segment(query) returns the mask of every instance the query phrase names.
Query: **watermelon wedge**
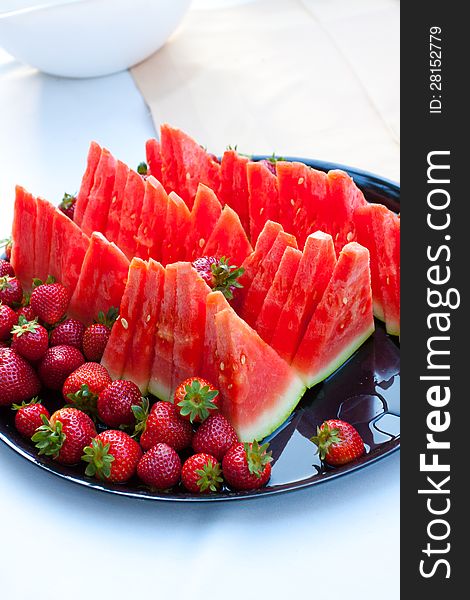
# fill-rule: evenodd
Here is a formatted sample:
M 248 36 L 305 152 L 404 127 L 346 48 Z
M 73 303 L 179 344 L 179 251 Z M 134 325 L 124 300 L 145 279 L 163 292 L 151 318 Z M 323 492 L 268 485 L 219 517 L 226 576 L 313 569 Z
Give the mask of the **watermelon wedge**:
M 161 183 L 151 176 L 146 179 L 141 221 L 137 235 L 137 242 L 136 255 L 146 260 L 151 257 L 156 260 L 161 260 L 162 256 L 162 243 L 165 236 L 167 210 L 169 201 L 166 193 Z
M 222 204 L 228 204 L 238 215 L 245 232 L 250 233 L 248 180 L 247 175 L 247 165 L 249 161 L 248 157 L 239 155 L 235 150 L 227 150 L 224 154 L 221 161 L 221 182 L 219 195 Z
M 110 337 L 107 344 L 101 363 L 108 371 L 113 380 L 121 379 L 129 357 L 129 350 L 136 331 L 136 327 L 142 301 L 147 274 L 147 266 L 145 262 L 135 257 L 129 265 L 128 278 L 120 304 L 119 315 L 112 328 Z M 142 356 L 144 360 L 148 359 Z
M 193 261 L 203 255 L 203 250 L 219 219 L 222 211 L 222 207 L 215 193 L 208 187 L 203 184 L 199 184 L 191 213 L 190 225 L 187 243 L 187 259 Z
M 253 244 L 257 241 L 259 235 L 268 220 L 279 222 L 279 194 L 277 177 L 269 169 L 263 162 L 249 162 L 247 165 L 247 176 L 249 195 L 250 238 Z
M 116 162 L 114 158 L 108 150 L 103 148 L 101 154 L 95 173 L 93 186 L 89 194 L 87 204 L 80 224 L 82 231 L 89 236 L 94 231 L 105 232 L 107 224 L 109 210 L 112 199 L 116 170 Z
M 330 375 L 351 356 L 374 331 L 369 263 L 369 251 L 355 242 L 351 242 L 342 249 L 331 278 L 321 300 L 311 318 L 292 363 L 293 367 L 308 387 L 315 385 Z
M 126 185 L 129 173 L 129 168 L 122 162 L 117 160 L 116 164 L 114 184 L 111 195 L 111 199 L 105 232 L 105 236 L 108 240 L 108 241 L 117 243 L 119 239 L 119 234 L 121 222 L 121 215 Z
M 224 257 L 228 258 L 230 263 L 237 266 L 241 265 L 247 256 L 252 253 L 253 249 L 242 226 L 239 217 L 227 204 L 223 209 L 219 218 L 203 250 L 203 256 L 214 256 L 219 258 Z
M 227 309 L 215 314 L 215 324 L 217 335 L 217 351 L 219 363 L 219 388 L 222 398 L 222 411 L 233 425 L 242 441 L 260 440 L 270 434 L 287 419 L 305 392 L 305 385 L 288 364 L 280 358 L 276 352 L 252 329 L 231 310 Z
M 323 295 L 332 275 L 336 262 L 336 254 L 331 236 L 322 232 L 315 232 L 307 237 L 302 256 L 295 276 L 291 281 L 291 286 L 288 297 L 280 314 L 269 344 L 290 364 L 306 329 L 307 325 Z
M 217 330 L 215 324 L 215 315 L 225 309 L 233 310 L 224 296 L 219 290 L 208 294 L 206 298 L 206 316 L 204 338 L 204 347 L 202 357 L 201 376 L 217 387 L 218 381 L 219 364 L 217 352 Z
M 96 142 L 92 141 L 88 153 L 86 170 L 83 176 L 75 207 L 74 216 L 74 220 L 80 227 L 88 202 L 89 195 L 94 183 L 95 174 L 101 155 L 102 149 Z
M 175 192 L 171 192 L 168 196 L 167 212 L 165 226 L 164 238 L 162 242 L 161 256 L 162 264 L 166 264 L 173 263 L 181 259 L 185 258 L 187 238 L 189 232 L 191 216 L 188 208 L 183 200 Z
M 146 158 L 148 166 L 148 175 L 154 177 L 160 182 L 162 182 L 162 164 L 161 147 L 159 142 L 155 139 L 149 139 L 146 143 Z
M 31 290 L 33 277 L 36 277 L 35 270 L 36 261 L 35 258 L 35 253 L 37 229 L 37 199 L 20 186 L 16 186 L 14 214 L 12 229 L 12 240 L 13 244 L 12 248 L 11 263 L 19 280 L 26 291 Z
M 40 234 L 35 236 L 34 267 L 35 277 L 45 281 L 49 274 L 50 255 L 51 249 L 52 231 L 55 214 L 57 210 L 50 202 L 41 198 L 37 198 L 37 209 L 36 232 Z M 86 248 L 89 243 L 87 241 Z
M 144 181 L 141 175 L 130 169 L 128 176 L 124 192 L 123 201 L 120 219 L 120 227 L 117 245 L 130 260 L 135 256 L 137 245 L 136 237 L 141 221 L 141 216 L 145 191 Z

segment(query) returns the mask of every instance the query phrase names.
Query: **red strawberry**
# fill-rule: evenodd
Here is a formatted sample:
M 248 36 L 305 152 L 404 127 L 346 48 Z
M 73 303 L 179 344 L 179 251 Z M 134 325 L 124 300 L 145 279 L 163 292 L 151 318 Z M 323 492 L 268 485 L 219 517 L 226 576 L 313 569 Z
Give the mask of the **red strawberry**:
M 77 320 L 72 318 L 69 318 L 58 324 L 51 333 L 50 338 L 50 346 L 65 345 L 73 346 L 82 352 L 82 344 L 85 328 L 84 324 Z
M 161 489 L 165 489 L 173 487 L 179 482 L 181 475 L 181 461 L 176 451 L 165 443 L 158 443 L 143 455 L 138 464 L 137 469 L 137 475 L 144 483 L 153 488 Z
M 33 321 L 38 316 L 36 315 L 35 315 L 33 310 L 30 305 L 20 307 L 17 311 L 16 310 L 18 317 L 23 316 L 29 321 Z
M 34 370 L 30 364 L 13 350 L 8 348 L 0 348 L 0 406 L 6 406 L 13 403 L 19 403 L 37 396 L 41 387 L 40 382 Z
M 47 351 L 49 343 L 48 331 L 36 321 L 38 320 L 28 321 L 24 316 L 20 316 L 18 323 L 12 329 L 13 338 L 11 348 L 29 361 L 35 361 L 41 359 Z
M 66 407 L 58 410 L 53 413 L 49 420 L 44 415 L 42 418 L 43 423 L 34 434 L 31 439 L 39 450 L 39 455 L 44 454 L 51 457 L 59 463 L 68 465 L 77 464 L 80 460 L 84 449 L 91 441 L 96 436 L 96 432 L 94 424 L 90 417 L 78 409 Z
M 117 309 L 113 307 L 108 312 L 106 316 L 102 310 L 98 315 L 98 322 L 95 323 L 86 328 L 83 338 L 83 351 L 87 360 L 99 362 L 102 357 L 111 333 L 111 328 L 118 315 Z
M 135 473 L 139 462 L 142 456 L 142 451 L 139 445 L 135 440 L 122 430 L 106 430 L 98 435 L 92 440 L 91 444 L 84 449 L 84 454 L 81 459 L 88 463 L 85 473 L 89 476 L 94 476 L 98 479 L 121 483 L 129 480 Z
M 131 406 L 142 406 L 142 396 L 137 385 L 131 381 L 123 380 L 116 380 L 108 384 L 100 393 L 97 402 L 97 409 L 98 415 L 101 421 L 110 427 L 118 428 L 122 425 L 133 425 L 135 422 L 135 417 Z
M 18 323 L 18 316 L 16 312 L 10 307 L 0 302 L 0 340 L 4 341 L 10 339 L 11 335 L 11 331 L 14 326 Z
M 220 464 L 215 457 L 205 453 L 199 453 L 191 456 L 184 463 L 182 469 L 182 483 L 186 489 L 194 493 L 204 493 L 215 492 L 219 490 L 223 481 Z
M 39 376 L 43 384 L 48 388 L 55 390 L 61 389 L 67 377 L 81 365 L 85 362 L 84 358 L 80 351 L 71 346 L 62 345 L 52 347 L 47 350 L 38 367 Z
M 223 475 L 228 484 L 233 488 L 237 490 L 250 490 L 257 489 L 265 485 L 269 479 L 271 474 L 271 452 L 267 452 L 268 444 L 266 443 L 260 446 L 257 441 L 250 443 L 244 443 L 240 442 L 235 444 L 228 450 L 223 459 L 222 464 Z
M 207 284 L 211 288 L 216 291 L 221 291 L 228 300 L 233 299 L 233 293 L 235 289 L 243 287 L 237 280 L 244 272 L 244 268 L 238 268 L 233 265 L 229 265 L 228 259 L 224 257 L 218 258 L 211 256 L 204 256 L 191 263 L 201 277 Z
M 43 425 L 41 415 L 45 415 L 48 420 L 50 415 L 46 407 L 43 406 L 38 398 L 34 398 L 29 402 L 24 402 L 20 405 L 16 404 L 12 404 L 12 409 L 16 410 L 15 421 L 15 427 L 21 435 L 27 438 L 31 438 L 37 428 Z
M 365 450 L 364 443 L 361 437 L 355 428 L 347 422 L 337 419 L 331 419 L 326 421 L 319 427 L 317 427 L 317 435 L 312 437 L 311 441 L 318 446 L 317 452 L 322 460 L 333 466 L 339 466 L 350 462 L 358 458 L 364 454 Z
M 66 193 L 65 193 L 59 205 L 59 209 L 68 217 L 73 221 L 76 202 L 76 196 Z
M 67 377 L 62 388 L 62 393 L 65 401 L 77 408 L 93 416 L 97 414 L 97 400 L 99 395 L 112 381 L 110 376 L 105 367 L 97 363 L 91 362 L 86 362 L 82 364 Z
M 221 461 L 231 446 L 239 441 L 236 431 L 227 419 L 219 412 L 208 417 L 200 426 L 193 437 L 192 444 L 194 451 L 198 453 L 203 452 L 213 455 L 217 460 Z
M 190 446 L 192 438 L 193 431 L 190 423 L 181 417 L 176 407 L 170 402 L 159 401 L 154 404 L 151 409 L 150 414 L 147 415 L 148 405 L 148 401 L 143 400 L 142 406 L 133 406 L 133 411 L 137 422 L 136 429 L 136 433 L 142 432 L 140 439 L 140 444 L 144 450 L 148 450 L 158 443 L 166 443 L 178 452 Z
M 0 278 L 5 277 L 3 276 L 15 277 L 15 273 L 13 267 L 7 260 L 1 259 L 0 260 Z
M 23 292 L 21 284 L 19 280 L 15 277 L 11 277 L 6 275 L 7 276 L 0 277 L 0 302 L 9 306 L 12 306 L 21 304 L 23 297 Z
M 67 309 L 70 298 L 68 290 L 61 283 L 47 283 L 54 279 L 49 277 L 45 284 L 38 280 L 34 280 L 35 289 L 31 292 L 30 304 L 36 315 L 43 321 L 48 324 L 55 324 L 63 317 Z
M 218 410 L 219 398 L 219 392 L 207 381 L 199 377 L 192 377 L 182 382 L 176 389 L 174 396 L 173 403 L 179 407 L 179 411 L 182 417 L 194 423 L 199 423 L 203 421 L 212 413 Z
M 258 162 L 262 163 L 272 174 L 276 175 L 277 173 L 276 168 L 276 164 L 278 161 L 282 161 L 286 160 L 282 157 L 277 157 L 274 152 L 268 159 L 263 159 Z

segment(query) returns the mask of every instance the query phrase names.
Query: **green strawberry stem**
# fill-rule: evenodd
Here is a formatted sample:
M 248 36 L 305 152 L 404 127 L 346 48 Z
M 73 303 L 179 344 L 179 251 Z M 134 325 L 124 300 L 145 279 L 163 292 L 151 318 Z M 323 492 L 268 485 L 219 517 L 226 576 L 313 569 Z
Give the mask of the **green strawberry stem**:
M 208 490 L 215 492 L 219 490 L 223 481 L 221 469 L 219 464 L 209 460 L 202 468 L 195 471 L 199 478 L 197 484 L 201 492 Z
M 40 404 L 42 403 L 39 397 L 35 397 L 28 401 L 23 401 L 20 405 L 18 404 L 12 404 L 11 409 L 17 411 L 15 410 L 19 410 L 24 407 L 36 404 Z
M 310 438 L 310 441 L 317 445 L 317 449 L 316 454 L 319 454 L 321 460 L 323 461 L 328 453 L 328 451 L 332 444 L 336 444 L 341 443 L 341 439 L 339 436 L 339 429 L 335 428 L 332 429 L 326 422 L 320 427 L 317 426 L 317 435 Z
M 82 384 L 77 392 L 67 394 L 67 397 L 71 402 L 65 406 L 76 408 L 90 415 L 95 421 L 97 416 L 97 401 L 98 397 L 95 393 L 91 392 L 87 384 Z
M 147 397 L 142 397 L 142 405 L 132 405 L 131 409 L 134 415 L 136 422 L 132 436 L 134 438 L 139 438 L 141 434 L 145 431 L 147 420 L 149 412 L 149 401 Z
M 269 442 L 261 445 L 255 440 L 253 443 L 244 443 L 244 447 L 247 459 L 248 468 L 250 473 L 258 477 L 260 477 L 264 470 L 265 466 L 273 460 L 271 451 L 268 452 Z
M 82 456 L 82 460 L 88 463 L 85 472 L 86 475 L 91 477 L 95 476 L 102 480 L 109 479 L 111 472 L 111 464 L 115 459 L 113 455 L 109 454 L 110 444 L 103 445 L 102 440 L 93 439 L 90 445 L 84 448 L 84 455 Z
M 238 278 L 246 271 L 243 267 L 237 267 L 234 265 L 229 265 L 227 257 L 221 257 L 219 261 L 211 265 L 211 269 L 213 277 L 213 282 L 212 289 L 215 291 L 221 291 L 224 295 L 226 299 L 231 300 L 233 299 L 233 295 L 232 288 L 240 288 L 244 287 L 238 282 Z
M 201 422 L 209 416 L 210 412 L 216 410 L 217 406 L 212 400 L 219 394 L 218 390 L 211 390 L 209 386 L 201 386 L 200 382 L 196 378 L 192 383 L 185 386 L 186 393 L 183 399 L 176 405 L 180 407 L 180 415 L 189 417 L 192 424 L 198 417 Z
M 108 309 L 106 315 L 103 310 L 98 312 L 96 323 L 99 323 L 111 328 L 118 317 L 119 311 L 116 307 L 112 307 Z
M 51 424 L 45 415 L 41 415 L 41 419 L 43 423 L 36 431 L 31 438 L 31 439 L 35 444 L 39 451 L 39 455 L 51 456 L 56 458 L 65 441 L 66 437 L 62 430 L 62 424 L 60 421 L 56 421 L 54 425 Z
M 38 278 L 33 278 L 32 283 L 32 288 L 34 289 L 44 284 L 45 285 L 51 284 L 56 282 L 56 278 L 49 274 L 45 282 Z
M 147 175 L 148 173 L 148 166 L 146 162 L 141 162 L 137 167 L 137 173 L 141 175 Z
M 66 209 L 70 208 L 74 203 L 76 200 L 76 196 L 68 193 L 64 193 L 64 195 L 59 205 L 59 208 Z
M 24 315 L 20 315 L 18 322 L 18 325 L 16 325 L 12 328 L 11 333 L 19 337 L 26 333 L 33 333 L 37 330 L 39 326 L 37 317 L 32 321 L 28 321 Z

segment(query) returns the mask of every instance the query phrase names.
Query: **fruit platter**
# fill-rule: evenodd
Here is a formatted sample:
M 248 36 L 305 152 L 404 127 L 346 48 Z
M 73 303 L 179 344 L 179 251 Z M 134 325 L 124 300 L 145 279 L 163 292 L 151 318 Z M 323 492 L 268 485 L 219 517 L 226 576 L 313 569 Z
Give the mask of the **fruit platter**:
M 17 186 L 12 230 L 0 263 L 0 439 L 19 454 L 49 472 L 93 489 L 146 499 L 190 501 L 226 500 L 254 497 L 307 487 L 349 473 L 398 450 L 400 441 L 400 242 L 399 187 L 394 183 L 356 169 L 303 158 L 245 155 L 230 147 L 219 159 L 178 128 L 163 124 L 159 138 L 146 141 L 145 160 L 134 170 L 93 141 L 78 193 L 66 194 L 58 206 Z

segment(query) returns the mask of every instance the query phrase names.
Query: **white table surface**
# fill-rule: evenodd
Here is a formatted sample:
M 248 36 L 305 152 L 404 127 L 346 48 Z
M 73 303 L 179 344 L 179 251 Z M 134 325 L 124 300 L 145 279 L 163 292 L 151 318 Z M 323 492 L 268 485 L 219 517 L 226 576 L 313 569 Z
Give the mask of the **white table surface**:
M 199 600 L 223 594 L 224 599 L 289 598 L 347 594 L 350 599 L 398 599 L 399 593 L 399 453 L 352 474 L 310 489 L 257 500 L 199 505 L 143 502 L 91 491 L 54 477 L 25 461 L 0 443 L 0 517 L 2 522 L 0 552 L 0 596 L 6 600 L 45 600 L 54 596 L 73 600 L 104 593 L 106 598 L 146 597 L 151 590 L 151 598 L 190 597 Z M 132 166 L 144 159 L 144 141 L 155 133 L 147 110 L 128 72 L 100 79 L 78 81 L 48 77 L 20 64 L 0 51 L 0 239 L 9 233 L 16 182 L 53 201 L 59 201 L 64 191 L 74 192 L 78 188 L 90 139 L 95 139 Z

